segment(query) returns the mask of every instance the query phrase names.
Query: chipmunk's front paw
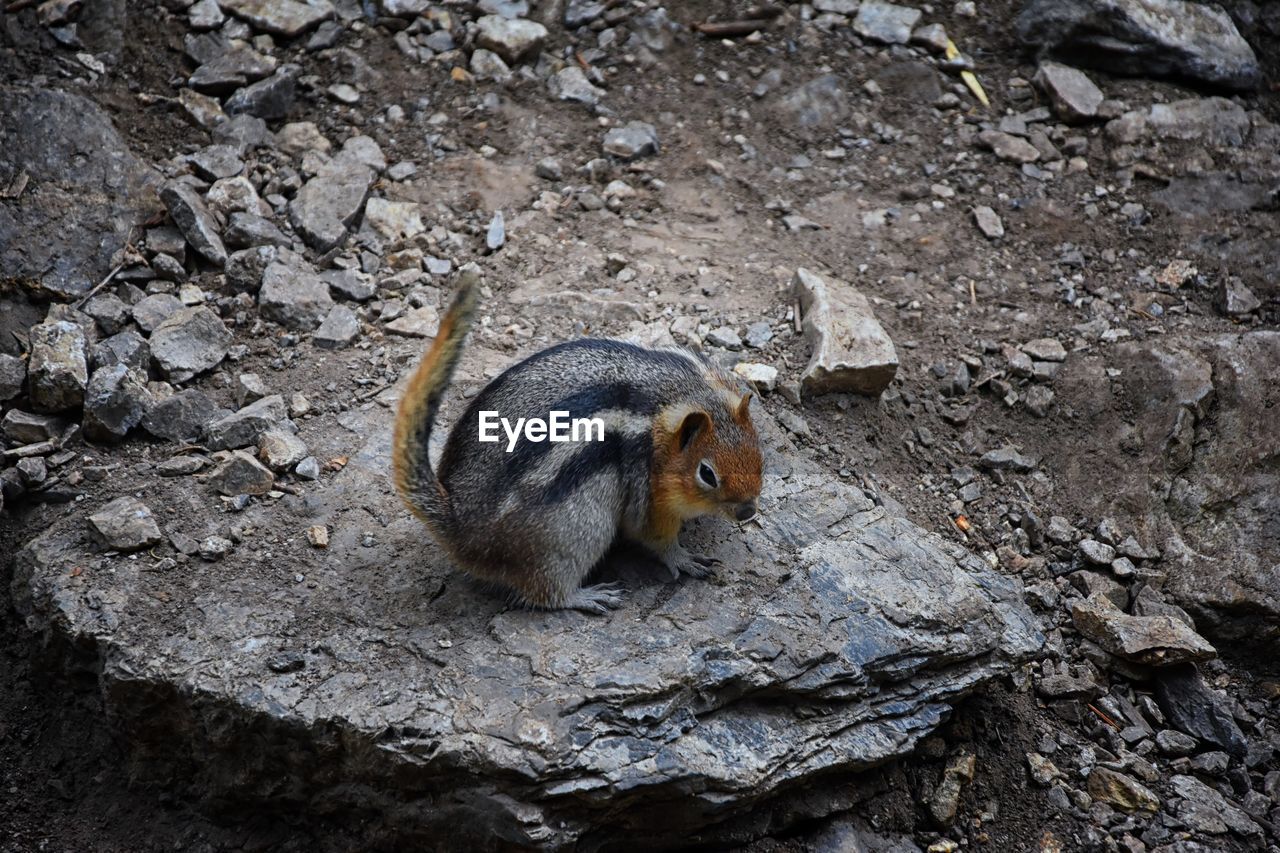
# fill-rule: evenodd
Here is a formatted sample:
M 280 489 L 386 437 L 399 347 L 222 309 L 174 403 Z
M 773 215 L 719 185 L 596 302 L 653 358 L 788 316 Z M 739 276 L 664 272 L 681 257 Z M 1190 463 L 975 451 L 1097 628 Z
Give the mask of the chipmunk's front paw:
M 681 574 L 685 574 L 695 578 L 705 578 L 713 572 L 715 566 L 720 564 L 719 559 L 692 554 L 681 547 L 677 546 L 666 551 L 662 556 L 662 560 L 671 573 L 673 580 L 678 579 Z

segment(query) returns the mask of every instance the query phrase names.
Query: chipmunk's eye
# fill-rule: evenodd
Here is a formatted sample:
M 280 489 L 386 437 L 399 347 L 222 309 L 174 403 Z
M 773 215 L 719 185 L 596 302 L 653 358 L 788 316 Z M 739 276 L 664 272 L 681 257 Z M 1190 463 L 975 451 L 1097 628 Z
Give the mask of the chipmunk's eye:
M 718 480 L 714 471 L 708 462 L 704 461 L 700 463 L 697 474 L 699 480 L 705 487 L 713 489 L 718 487 Z

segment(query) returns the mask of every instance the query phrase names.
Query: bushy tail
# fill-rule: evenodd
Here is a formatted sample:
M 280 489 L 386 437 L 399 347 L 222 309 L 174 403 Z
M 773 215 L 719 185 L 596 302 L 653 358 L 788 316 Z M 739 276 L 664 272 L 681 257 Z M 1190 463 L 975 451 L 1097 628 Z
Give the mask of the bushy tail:
M 477 304 L 480 278 L 478 269 L 472 267 L 461 270 L 458 289 L 449 308 L 441 321 L 434 341 L 412 376 L 402 396 L 395 422 L 393 444 L 393 468 L 395 485 L 409 508 L 439 537 L 451 529 L 452 509 L 449 496 L 431 466 L 428 449 L 433 422 L 460 357 L 464 340 L 471 327 Z

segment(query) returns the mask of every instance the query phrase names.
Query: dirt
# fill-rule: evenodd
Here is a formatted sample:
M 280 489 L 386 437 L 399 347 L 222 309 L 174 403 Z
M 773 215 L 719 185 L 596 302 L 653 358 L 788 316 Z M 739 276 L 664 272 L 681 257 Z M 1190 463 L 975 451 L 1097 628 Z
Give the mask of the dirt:
M 1139 272 L 1187 255 L 1192 240 L 1277 239 L 1275 215 L 1260 210 L 1186 219 L 1158 214 L 1142 227 L 1082 216 L 1082 201 L 1118 195 L 1159 212 L 1151 197 L 1163 184 L 1138 177 L 1131 189 L 1118 186 L 1095 127 L 1080 132 L 1089 137 L 1089 170 L 1041 184 L 955 140 L 960 126 L 1005 111 L 1008 79 L 1034 75 L 1007 28 L 1018 4 L 995 1 L 976 20 L 932 13 L 975 62 L 994 108 L 937 112 L 915 96 L 920 77 L 904 72 L 890 50 L 855 48 L 835 36 L 772 38 L 760 47 L 683 37 L 650 68 L 620 65 L 605 102 L 619 118 L 654 122 L 664 150 L 645 166 L 666 185 L 642 186 L 622 218 L 606 210 L 570 216 L 525 215 L 540 191 L 557 188 L 532 176 L 532 163 L 553 155 L 570 169 L 598 155 L 602 128 L 582 106 L 551 102 L 537 82 L 458 84 L 441 68 L 407 63 L 384 30 L 371 28 L 341 41 L 374 69 L 355 111 L 337 110 L 321 90 L 345 77 L 342 62 L 304 53 L 305 73 L 319 75 L 322 89 L 303 98 L 290 119 L 314 121 L 335 142 L 360 125 L 380 142 L 389 162 L 415 160 L 419 177 L 396 191 L 480 232 L 494 209 L 505 209 L 511 242 L 504 263 L 487 262 L 492 324 L 481 345 L 490 360 L 584 333 L 625 334 L 626 322 L 528 308 L 521 294 L 598 289 L 627 301 L 673 307 L 678 315 L 708 303 L 712 327 L 787 318 L 786 284 L 795 266 L 807 266 L 853 283 L 869 297 L 900 353 L 899 381 L 881 400 L 833 394 L 793 406 L 775 393 L 764 405 L 802 413 L 813 432 L 807 443 L 835 475 L 873 485 L 919 525 L 984 553 L 1002 541 L 1008 502 L 1029 501 L 1049 514 L 1095 523 L 1093 497 L 1063 475 L 1060 445 L 1089 431 L 1088 391 L 1059 380 L 1055 410 L 1045 419 L 1005 406 L 991 394 L 969 394 L 967 423 L 953 425 L 940 417 L 933 366 L 983 352 L 981 342 L 1070 336 L 1088 314 L 1062 300 L 1061 279 L 1079 272 L 1086 291 L 1134 294 Z M 314 818 L 198 814 L 185 799 L 131 781 L 92 695 L 93 672 L 50 680 L 41 669 L 40 638 L 29 637 L 0 598 L 0 851 L 344 849 L 344 828 L 314 823 Z M 883 789 L 857 817 L 880 831 L 934 838 L 920 799 L 958 748 L 977 755 L 978 776 L 961 798 L 960 821 L 991 850 L 1037 850 L 1046 831 L 1075 850 L 1088 826 L 1067 815 L 1048 820 L 1045 792 L 1026 779 L 1026 754 L 1058 722 L 1025 691 L 1006 685 L 966 702 L 914 760 L 882 770 Z M 183 72 L 182 23 L 155 2 L 133 3 L 123 51 L 104 78 L 86 85 L 139 154 L 156 162 L 208 141 L 163 100 Z M 259 371 L 277 388 L 296 390 L 334 410 L 397 378 L 421 351 L 420 341 L 374 337 L 369 348 L 310 359 L 244 326 L 236 334 L 252 351 L 233 371 Z M 762 69 L 783 68 L 782 91 L 834 69 L 868 120 L 853 132 L 876 141 L 847 153 L 857 178 L 837 183 L 819 174 L 833 136 L 807 141 L 768 99 L 749 95 Z M 964 509 L 973 530 L 959 532 L 949 471 L 1006 442 L 1043 461 L 1024 492 L 1010 481 Z M 0 80 L 83 75 L 44 35 L 10 19 L 0 31 Z M 457 152 L 433 161 L 421 121 L 392 128 L 375 115 L 390 104 L 449 116 L 439 131 Z M 1173 83 L 1096 77 L 1111 96 L 1135 106 L 1197 94 Z M 1228 657 L 1216 672 L 1243 697 L 1262 698 L 1260 682 L 1277 674 L 1255 656 Z M 0 553 L 11 550 L 66 506 L 31 505 L 0 521 Z M 1189 332 L 1231 332 L 1238 327 L 1214 311 L 1208 286 L 1182 292 Z M 86 447 L 94 463 L 140 466 L 169 456 L 170 447 L 133 438 L 123 448 Z M 798 335 L 778 335 L 764 350 L 743 354 L 796 377 L 808 357 Z M 1008 237 L 992 244 L 971 223 L 969 204 L 991 204 L 1003 192 L 1016 201 L 1000 208 Z M 945 180 L 958 196 L 913 223 L 905 191 Z M 739 3 L 687 3 L 671 14 L 684 23 L 741 12 Z M 822 229 L 791 234 L 767 205 L 780 197 Z M 804 849 L 809 825 L 752 845 L 756 851 Z M 317 457 L 339 456 L 350 447 L 339 432 L 307 436 Z M 617 251 L 641 274 L 628 284 L 608 276 L 604 256 Z M 886 207 L 903 212 L 891 227 L 867 231 L 862 215 Z M 805 150 L 815 164 L 800 181 L 789 180 L 783 165 Z M 1083 251 L 1084 268 L 1063 270 L 1064 243 Z M 1128 318 L 1139 337 L 1160 330 L 1136 312 Z M 1268 94 L 1248 103 L 1275 118 L 1280 104 Z M 1274 329 L 1278 314 L 1273 292 L 1260 323 Z M 862 97 L 862 82 L 882 80 L 883 97 Z M 735 134 L 743 134 L 758 154 L 744 161 Z M 494 91 L 502 105 L 490 112 L 482 99 Z

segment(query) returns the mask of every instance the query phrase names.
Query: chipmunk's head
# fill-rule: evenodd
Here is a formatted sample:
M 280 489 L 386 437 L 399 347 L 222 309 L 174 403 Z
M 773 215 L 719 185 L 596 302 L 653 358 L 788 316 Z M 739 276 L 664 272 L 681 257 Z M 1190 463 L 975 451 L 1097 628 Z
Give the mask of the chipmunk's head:
M 684 413 L 671 439 L 675 446 L 673 458 L 687 515 L 720 514 L 739 522 L 751 519 L 758 511 L 757 502 L 762 486 L 762 460 L 758 436 L 750 418 L 749 409 L 752 394 L 746 393 L 724 412 L 714 417 L 704 409 L 696 408 Z

